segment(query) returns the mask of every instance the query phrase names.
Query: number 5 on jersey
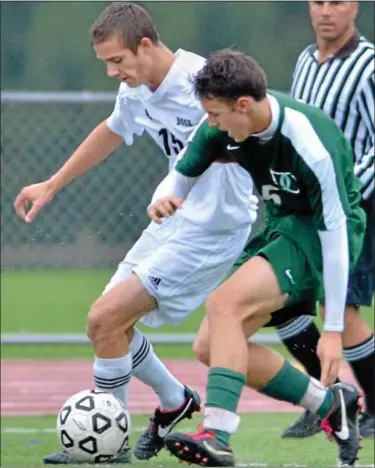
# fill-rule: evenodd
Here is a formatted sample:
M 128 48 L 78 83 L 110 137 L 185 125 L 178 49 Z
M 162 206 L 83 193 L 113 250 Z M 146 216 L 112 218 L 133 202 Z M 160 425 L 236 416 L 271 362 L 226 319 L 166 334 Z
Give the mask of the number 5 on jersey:
M 271 184 L 267 184 L 262 186 L 262 197 L 264 201 L 268 201 L 271 200 L 274 204 L 279 205 L 283 204 L 282 203 L 281 198 L 278 194 L 279 189 Z

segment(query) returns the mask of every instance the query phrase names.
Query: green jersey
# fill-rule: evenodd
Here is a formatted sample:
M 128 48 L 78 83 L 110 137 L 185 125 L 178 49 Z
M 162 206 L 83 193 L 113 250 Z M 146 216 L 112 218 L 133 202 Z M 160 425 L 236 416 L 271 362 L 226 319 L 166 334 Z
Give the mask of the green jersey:
M 209 126 L 206 120 L 199 126 L 175 167 L 178 172 L 187 177 L 199 177 L 214 161 L 219 162 L 225 159 L 235 161 L 248 171 L 265 204 L 267 226 L 297 242 L 306 257 L 320 293 L 325 295 L 326 311 L 325 330 L 342 331 L 349 270 L 354 267 L 361 249 L 365 220 L 363 210 L 359 207 L 361 186 L 353 171 L 353 154 L 349 143 L 334 121 L 319 109 L 295 100 L 284 94 L 273 92 L 268 94 L 273 116 L 267 139 L 262 135 L 249 137 L 241 143 L 235 141 L 225 132 Z
M 265 203 L 267 215 L 277 217 L 291 214 L 312 217 L 318 230 L 333 230 L 342 220 L 344 216 L 349 218 L 353 209 L 358 206 L 360 198 L 360 182 L 353 174 L 353 154 L 349 144 L 333 120 L 317 108 L 296 101 L 280 93 L 274 92 L 270 94 L 275 97 L 280 107 L 279 119 L 277 129 L 270 141 L 262 142 L 258 137 L 250 137 L 243 142 L 237 143 L 225 132 L 209 127 L 207 121 L 200 125 L 181 160 L 176 164 L 176 170 L 186 176 L 198 176 L 215 161 L 226 157 L 236 161 L 249 172 L 258 191 Z

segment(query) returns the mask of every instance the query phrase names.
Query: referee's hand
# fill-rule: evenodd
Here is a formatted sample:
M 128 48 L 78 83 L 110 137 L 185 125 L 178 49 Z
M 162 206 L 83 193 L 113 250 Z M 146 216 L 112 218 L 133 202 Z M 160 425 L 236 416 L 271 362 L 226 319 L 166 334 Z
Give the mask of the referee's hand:
M 148 215 L 155 223 L 161 224 L 163 218 L 172 216 L 176 211 L 178 209 L 182 207 L 183 199 L 172 196 L 167 196 L 158 200 L 152 204 L 147 208 Z

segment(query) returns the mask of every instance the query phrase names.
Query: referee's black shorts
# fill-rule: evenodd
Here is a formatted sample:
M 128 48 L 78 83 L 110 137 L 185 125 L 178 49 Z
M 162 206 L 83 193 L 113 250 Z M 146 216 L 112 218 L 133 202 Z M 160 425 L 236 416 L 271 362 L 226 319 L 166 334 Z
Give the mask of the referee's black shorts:
M 373 301 L 375 281 L 374 280 L 374 270 L 375 264 L 374 260 L 375 254 L 375 228 L 374 224 L 375 220 L 375 194 L 373 194 L 370 200 L 363 202 L 362 206 L 366 212 L 367 217 L 367 221 L 363 244 L 362 250 L 356 267 L 349 279 L 346 304 L 359 307 L 360 306 L 371 306 Z

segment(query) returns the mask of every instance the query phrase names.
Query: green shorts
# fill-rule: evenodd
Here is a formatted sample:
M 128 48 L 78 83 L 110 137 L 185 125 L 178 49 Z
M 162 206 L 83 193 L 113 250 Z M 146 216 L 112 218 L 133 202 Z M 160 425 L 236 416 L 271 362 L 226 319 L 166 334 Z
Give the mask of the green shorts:
M 261 256 L 267 259 L 272 266 L 277 278 L 282 293 L 288 293 L 289 297 L 286 305 L 290 305 L 294 303 L 298 302 L 307 296 L 314 296 L 317 300 L 320 283 L 318 275 L 314 274 L 305 255 L 303 250 L 295 240 L 285 234 L 278 232 L 272 232 L 267 225 L 254 238 L 249 241 L 242 254 L 236 261 L 234 268 L 236 270 L 254 256 Z
M 290 295 L 285 306 L 290 306 L 308 298 L 312 301 L 320 300 L 324 296 L 323 283 L 323 263 L 320 239 L 318 232 L 311 218 L 298 217 L 292 215 L 266 221 L 262 228 L 247 244 L 241 256 L 237 260 L 233 270 L 238 268 L 251 258 L 255 256 L 261 256 L 267 259 L 272 266 L 277 278 L 281 291 Z M 361 247 L 363 232 L 359 228 L 354 234 L 349 226 L 350 258 L 351 270 L 356 263 Z

